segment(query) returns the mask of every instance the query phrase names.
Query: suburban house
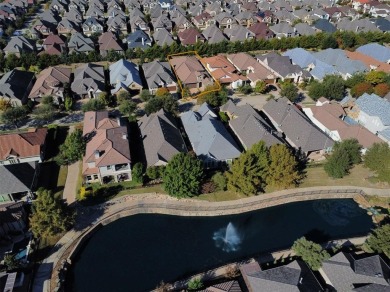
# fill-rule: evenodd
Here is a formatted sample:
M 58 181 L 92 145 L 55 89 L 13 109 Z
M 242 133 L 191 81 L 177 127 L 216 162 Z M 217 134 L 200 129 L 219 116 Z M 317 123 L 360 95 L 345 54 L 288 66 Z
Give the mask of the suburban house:
M 128 33 L 127 30 L 127 23 L 126 16 L 121 16 L 123 15 L 119 14 L 108 18 L 107 21 L 107 31 L 110 31 L 116 34 L 117 35 L 121 34 L 121 33 L 125 35 Z M 116 12 L 111 12 L 114 13 Z
M 364 45 L 356 49 L 356 51 L 368 56 L 369 56 L 381 62 L 388 63 L 390 63 L 390 48 L 384 46 L 377 43 L 372 43 Z
M 68 43 L 69 54 L 74 53 L 83 53 L 87 54 L 87 53 L 95 51 L 95 46 L 91 38 L 86 37 L 80 33 L 76 33 L 72 34 L 70 39 Z
M 44 50 L 38 54 L 43 54 L 43 53 L 51 55 L 60 55 L 65 52 L 66 52 L 66 44 L 64 40 L 58 35 L 50 34 L 44 41 L 42 45 Z
M 111 52 L 115 52 L 123 55 L 124 52 L 115 35 L 110 31 L 104 33 L 100 36 L 98 41 L 100 54 L 104 57 L 111 51 Z
M 0 203 L 0 238 L 4 239 L 11 236 L 13 234 L 21 234 L 25 230 L 27 226 L 26 222 L 27 218 L 27 213 L 24 208 L 24 202 L 16 202 Z M 3 256 L 1 248 L 0 249 L 0 260 L 2 260 Z
M 242 265 L 240 269 L 242 276 L 247 287 L 250 292 L 260 291 L 264 292 L 287 291 L 297 291 L 306 292 L 323 291 L 323 288 L 313 273 L 307 265 L 307 264 L 300 260 L 296 260 L 288 264 L 268 269 L 262 269 L 258 262 L 254 262 Z
M 149 36 L 149 35 L 144 32 L 143 30 L 138 29 L 133 32 L 128 35 L 127 35 L 126 39 L 125 39 L 128 45 L 128 48 L 133 49 L 139 48 L 144 49 L 146 49 L 152 45 L 152 41 Z
M 202 13 L 192 18 L 192 20 L 194 24 L 198 29 L 203 30 L 210 26 L 210 25 L 215 24 L 215 20 L 213 18 L 209 13 L 205 12 Z
M 99 112 L 86 112 L 84 116 L 83 131 L 83 135 L 87 140 L 85 155 L 83 159 L 82 176 L 85 183 L 90 183 L 99 182 L 103 184 L 114 181 L 117 182 L 132 180 L 131 171 L 131 159 L 130 150 L 127 132 L 127 127 L 121 125 L 120 119 L 110 119 L 107 111 Z
M 27 98 L 30 91 L 33 85 L 35 78 L 33 72 L 26 71 L 22 71 L 17 69 L 14 69 L 4 74 L 0 80 L 0 96 L 5 99 L 9 100 L 13 106 L 18 106 L 26 103 L 28 99 Z
M 224 34 L 228 37 L 231 42 L 235 42 L 238 41 L 243 42 L 247 40 L 250 40 L 255 38 L 255 34 L 247 28 L 243 26 L 239 25 L 237 25 L 230 28 L 225 28 L 224 30 Z
M 185 29 L 179 32 L 178 31 L 178 36 L 182 45 L 193 45 L 197 43 L 198 42 L 204 42 L 205 40 L 203 36 L 197 29 L 192 27 L 192 28 Z
M 155 94 L 158 88 L 167 88 L 170 93 L 176 93 L 178 89 L 176 79 L 174 74 L 172 71 L 170 66 L 168 62 L 163 62 L 155 60 L 155 61 L 148 63 L 143 63 L 142 67 L 148 88 L 151 94 Z
M 231 99 L 219 109 L 222 112 L 226 112 L 230 119 L 228 124 L 245 149 L 247 150 L 260 141 L 264 141 L 267 147 L 269 147 L 275 144 L 282 144 L 284 143 L 281 138 L 281 134 L 274 130 L 259 114 L 251 105 L 247 104 L 240 106 L 235 105 Z
M 297 35 L 297 30 L 288 23 L 284 22 L 282 22 L 269 27 L 270 30 L 274 33 L 275 37 L 280 38 L 287 37 L 285 38 L 294 37 Z
M 228 41 L 227 37 L 223 34 L 221 30 L 214 24 L 213 24 L 209 26 L 202 32 L 203 37 L 204 37 L 208 44 L 215 44 L 224 41 Z
M 346 114 L 342 106 L 338 103 L 330 103 L 326 98 L 320 98 L 315 106 L 307 107 L 302 109 L 307 116 L 311 121 L 314 124 L 335 141 L 340 141 L 353 138 L 358 140 L 359 144 L 363 147 L 363 153 L 375 143 L 383 142 L 379 137 L 369 131 L 361 125 L 357 123 L 356 124 L 346 123 L 344 120 Z
M 165 28 L 161 28 L 153 34 L 153 38 L 156 45 L 162 46 L 166 45 L 168 46 L 172 45 L 175 41 L 172 36 L 170 32 L 168 32 Z
M 161 110 L 148 116 L 144 115 L 138 122 L 144 147 L 147 164 L 147 167 L 154 166 L 166 165 L 173 156 L 181 152 L 187 152 L 187 149 L 174 117 L 162 109 Z
M 206 70 L 195 56 L 177 56 L 179 57 L 174 57 L 169 61 L 181 83 L 183 88 L 188 87 L 193 93 L 199 90 L 203 90 L 207 85 L 213 84 L 213 80 Z
M 37 77 L 37 79 L 28 97 L 34 101 L 40 101 L 40 98 L 44 96 L 53 96 L 54 100 L 58 104 L 62 102 L 64 98 L 63 94 L 64 90 L 64 84 L 70 84 L 71 68 L 60 67 L 56 66 L 57 67 L 50 67 L 43 70 L 41 72 Z
M 110 65 L 109 69 L 110 83 L 113 89 L 111 89 L 111 93 L 114 94 L 118 93 L 121 90 L 126 90 L 132 93 L 135 93 L 141 91 L 143 87 L 142 82 L 137 65 L 131 62 L 124 59 L 122 59 Z
M 239 53 L 227 55 L 227 59 L 231 62 L 238 71 L 246 75 L 249 80 L 252 87 L 254 87 L 257 81 L 261 80 L 269 84 L 274 83 L 276 78 L 274 74 L 268 69 L 264 66 L 258 62 L 253 57 L 246 53 Z
M 263 111 L 269 119 L 273 126 L 280 132 L 284 133 L 286 141 L 293 147 L 306 155 L 310 159 L 316 160 L 322 158 L 325 153 L 331 151 L 334 141 L 313 124 L 310 119 L 286 98 L 280 98 L 278 99 L 273 99 L 267 102 L 263 108 Z
M 386 98 L 382 98 L 375 94 L 368 94 L 366 93 L 361 96 L 355 101 L 355 105 L 352 109 L 349 115 L 371 132 L 377 135 L 384 140 L 390 144 L 390 103 Z
M 214 284 L 208 287 L 204 288 L 203 292 L 240 292 L 244 291 L 240 288 L 240 285 L 238 281 L 236 280 L 226 280 L 226 281 L 216 284 Z
M 71 85 L 71 89 L 76 97 L 81 98 L 96 98 L 101 92 L 105 91 L 105 83 L 104 66 L 98 65 L 92 63 L 88 63 L 78 66 L 74 73 L 74 80 Z
M 235 67 L 222 55 L 215 56 L 206 58 L 202 58 L 201 63 L 206 67 L 216 81 L 217 80 L 221 85 L 225 85 L 234 89 L 236 89 L 242 85 L 247 82 L 248 78 L 245 76 L 236 73 L 237 71 Z
M 12 134 L 0 135 L 0 186 L 0 202 L 5 201 L 12 201 L 18 199 L 27 194 L 31 194 L 34 190 L 36 185 L 39 172 L 39 163 L 43 160 L 45 148 L 45 142 L 47 134 L 47 128 L 42 128 L 40 129 L 33 129 L 29 132 Z
M 270 71 L 279 79 L 283 81 L 290 80 L 296 83 L 301 82 L 307 79 L 310 79 L 311 75 L 306 71 L 302 70 L 300 66 L 292 64 L 289 57 L 280 55 L 274 52 L 270 53 L 256 56 L 257 61 Z
M 326 283 L 338 291 L 348 291 L 352 290 L 361 291 L 388 291 L 390 288 L 389 284 L 390 274 L 390 268 L 382 258 L 380 255 L 374 255 L 359 257 L 350 253 L 339 252 L 328 260 L 326 260 L 322 263 L 322 267 L 319 271 Z
M 349 51 L 345 50 L 345 52 L 348 58 L 352 60 L 356 60 L 360 61 L 365 64 L 368 69 L 369 67 L 369 70 L 384 71 L 382 72 L 390 73 L 390 64 L 388 63 L 382 62 L 369 56 L 357 51 Z
M 90 17 L 86 19 L 82 25 L 83 33 L 88 36 L 89 36 L 94 33 L 103 33 L 103 27 L 102 23 L 96 18 L 94 17 Z
M 248 28 L 253 34 L 254 32 L 255 37 L 257 40 L 262 39 L 266 40 L 274 37 L 274 33 L 270 30 L 266 23 L 258 22 L 259 23 L 255 23 L 249 27 Z
M 80 32 L 80 27 L 78 23 L 66 18 L 64 18 L 58 23 L 57 28 L 57 30 L 58 34 L 63 35 L 74 34 L 72 33 Z
M 36 51 L 35 43 L 31 40 L 26 38 L 23 36 L 14 36 L 16 37 L 11 37 L 7 44 L 3 50 L 3 51 L 7 57 L 8 54 L 14 54 L 19 57 L 22 52 L 25 53 L 31 53 Z
M 199 159 L 202 160 L 204 167 L 209 168 L 213 168 L 220 167 L 224 165 L 232 163 L 233 159 L 237 158 L 241 153 L 241 152 L 238 146 L 223 124 L 207 103 L 203 103 L 198 111 L 188 111 L 182 114 L 181 119 L 183 125 L 193 149 Z
M 160 16 L 154 19 L 152 19 L 151 23 L 154 29 L 154 31 L 157 31 L 163 28 L 164 28 L 171 32 L 173 27 L 173 25 L 171 21 L 166 14 L 161 14 Z

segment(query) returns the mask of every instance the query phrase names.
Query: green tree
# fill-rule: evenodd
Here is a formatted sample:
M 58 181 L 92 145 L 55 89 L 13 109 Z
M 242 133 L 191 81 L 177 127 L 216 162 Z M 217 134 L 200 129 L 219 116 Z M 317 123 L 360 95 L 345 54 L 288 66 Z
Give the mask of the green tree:
M 366 74 L 365 80 L 373 85 L 378 85 L 376 84 L 382 83 L 385 81 L 386 77 L 386 73 L 381 71 L 371 71 Z
M 129 92 L 125 90 L 121 90 L 117 95 L 117 103 L 120 104 L 123 102 L 131 99 L 130 93 Z
M 238 87 L 238 92 L 243 93 L 241 94 L 246 94 L 246 95 L 251 93 L 253 90 L 253 88 L 248 84 L 243 85 L 245 84 L 242 85 Z
M 173 95 L 166 95 L 159 97 L 155 97 L 149 100 L 145 105 L 145 113 L 148 115 L 157 112 L 161 109 L 163 109 L 167 112 L 174 114 L 176 114 L 178 110 L 178 104 L 176 100 L 171 96 Z
M 267 184 L 271 186 L 276 187 L 280 189 L 285 189 L 296 185 L 302 177 L 298 169 L 298 162 L 292 152 L 288 149 L 286 145 L 282 144 L 275 144 L 270 147 L 269 152 L 269 164 L 267 172 L 268 172 L 266 179 Z
M 73 107 L 74 102 L 72 97 L 68 96 L 66 98 L 65 96 L 64 102 L 64 106 L 66 111 L 71 111 Z
M 280 93 L 282 97 L 287 97 L 291 102 L 295 101 L 298 96 L 298 88 L 292 83 L 286 83 L 282 85 L 281 89 L 281 93 Z
M 41 104 L 41 105 L 33 110 L 32 114 L 35 119 L 42 122 L 47 123 L 51 121 L 54 117 L 56 113 L 56 109 L 54 108 L 52 104 Z
M 262 80 L 258 80 L 260 81 L 257 81 L 255 86 L 254 91 L 257 93 L 264 94 L 267 90 L 267 84 Z
M 41 104 L 49 105 L 53 105 L 54 99 L 53 101 L 53 96 L 49 95 L 45 95 L 47 96 L 43 96 L 41 99 Z
M 108 92 L 104 91 L 99 94 L 98 99 L 102 101 L 105 105 L 109 105 L 113 102 L 112 95 Z
M 211 179 L 215 186 L 217 191 L 225 191 L 227 186 L 227 180 L 223 173 L 221 172 L 216 172 L 212 177 Z
M 376 172 L 377 176 L 380 181 L 389 182 L 390 184 L 390 148 L 388 144 L 383 142 L 384 143 L 373 143 L 375 144 L 366 151 L 364 158 L 364 165 L 368 168 Z
M 97 111 L 102 110 L 106 108 L 106 104 L 100 99 L 90 99 L 90 100 L 82 105 L 82 110 L 83 112 L 92 111 Z
M 324 77 L 323 81 L 323 85 L 326 90 L 324 96 L 325 97 L 329 99 L 341 100 L 344 98 L 345 94 L 345 83 L 341 76 L 335 75 L 328 75 Z
M 148 90 L 144 89 L 146 90 L 142 90 L 140 94 L 140 99 L 145 102 L 146 102 L 153 98 L 153 96 L 154 95 L 150 94 L 149 90 Z
M 4 257 L 4 264 L 6 268 L 7 271 L 12 271 L 21 267 L 22 266 L 21 262 L 17 259 L 16 258 L 16 254 L 5 254 Z
M 218 90 L 219 87 L 215 84 L 214 85 L 210 85 L 206 87 L 204 91 L 205 93 L 198 97 L 197 102 L 197 104 L 202 104 L 206 102 L 213 107 L 217 107 L 222 105 L 226 103 L 228 99 L 228 93 L 226 88 L 224 87 Z
M 147 174 L 148 178 L 153 180 L 156 179 L 162 178 L 165 168 L 164 166 L 149 166 L 146 171 L 146 176 Z
M 38 192 L 38 198 L 33 201 L 32 208 L 32 213 L 30 217 L 30 228 L 32 232 L 36 238 L 49 238 L 56 235 L 66 231 L 74 222 L 74 217 L 72 213 L 68 211 L 67 207 L 66 207 L 61 198 L 53 195 L 51 191 L 46 190 L 42 190 Z
M 330 34 L 326 36 L 325 37 L 322 42 L 321 47 L 322 49 L 326 49 L 330 48 L 334 49 L 338 47 L 338 44 L 336 38 L 332 35 Z
M 254 145 L 246 152 L 241 154 L 239 158 L 235 159 L 232 164 L 231 169 L 226 174 L 228 190 L 241 193 L 247 195 L 255 194 L 259 191 L 262 191 L 266 185 L 266 178 L 269 161 L 268 160 L 268 150 L 263 141 L 261 141 Z
M 381 226 L 374 229 L 370 234 L 363 245 L 363 250 L 370 253 L 383 253 L 388 257 L 390 257 L 390 224 L 386 224 Z
M 164 183 L 164 188 L 170 195 L 178 198 L 191 197 L 198 194 L 203 173 L 202 162 L 189 154 L 183 153 L 179 153 L 174 156 L 168 163 L 165 169 L 163 177 Z
M 18 124 L 25 119 L 28 112 L 26 108 L 22 106 L 19 106 L 15 107 L 9 108 L 3 111 L 1 115 L 1 119 L 4 123 L 9 125 L 13 125 L 17 128 L 18 128 Z
M 119 106 L 119 110 L 121 113 L 129 118 L 129 120 L 135 120 L 135 113 L 137 109 L 137 104 L 131 100 L 124 100 Z
M 308 240 L 304 236 L 295 241 L 292 247 L 293 251 L 295 252 L 297 256 L 301 257 L 304 262 L 313 270 L 316 271 L 320 269 L 323 261 L 331 258 L 327 251 L 323 249 L 320 245 Z
M 138 162 L 139 163 L 135 163 L 132 170 L 132 177 L 133 181 L 137 182 L 142 184 L 143 183 L 144 167 L 142 163 Z
M 323 84 L 316 80 L 315 80 L 311 82 L 310 82 L 309 86 L 308 95 L 314 100 L 316 100 L 325 95 L 325 89 L 323 85 Z
M 203 289 L 203 284 L 201 279 L 199 278 L 194 278 L 190 280 L 187 285 L 188 287 L 188 291 L 192 291 L 201 289 L 202 287 Z
M 337 178 L 341 178 L 348 174 L 350 169 L 353 165 L 361 162 L 361 146 L 356 139 L 348 139 L 341 142 L 336 142 L 333 148 L 333 153 L 328 157 L 324 167 L 325 170 L 330 177 Z
M 353 74 L 350 78 L 349 78 L 345 81 L 345 85 L 349 88 L 351 88 L 357 84 L 364 82 L 365 82 L 365 76 L 366 74 L 362 72 L 361 72 Z
M 60 152 L 56 160 L 58 164 L 62 165 L 66 165 L 71 164 L 79 160 L 81 160 L 84 154 L 86 144 L 85 140 L 83 136 L 82 130 L 78 129 L 69 134 L 66 138 L 64 142 L 59 148 Z

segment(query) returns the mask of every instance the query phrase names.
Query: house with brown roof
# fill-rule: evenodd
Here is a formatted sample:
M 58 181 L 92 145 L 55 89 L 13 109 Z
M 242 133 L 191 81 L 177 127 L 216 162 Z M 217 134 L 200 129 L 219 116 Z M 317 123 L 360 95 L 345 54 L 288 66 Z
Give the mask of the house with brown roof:
M 202 58 L 201 63 L 206 67 L 213 77 L 214 79 L 218 80 L 220 84 L 231 88 L 236 89 L 248 81 L 247 77 L 237 73 L 236 69 L 225 57 L 221 55 L 206 58 Z
M 102 184 L 114 181 L 116 182 L 132 180 L 131 169 L 131 158 L 127 131 L 127 127 L 121 125 L 120 119 L 111 119 L 107 111 L 99 112 L 86 112 L 84 115 L 84 121 L 83 136 L 87 139 L 86 150 L 83 159 L 83 166 L 82 171 L 83 181 L 88 184 L 98 182 Z
M 201 33 L 195 28 L 188 28 L 178 32 L 178 36 L 182 45 L 193 45 L 197 43 L 198 42 L 204 42 L 205 39 Z
M 274 83 L 276 78 L 274 74 L 271 71 L 261 64 L 257 62 L 255 58 L 246 53 L 239 53 L 227 55 L 227 59 L 231 62 L 238 71 L 242 73 L 245 73 L 247 77 L 250 81 L 251 86 L 254 87 L 257 81 L 262 80 L 269 84 Z
M 252 33 L 254 33 L 256 39 L 263 39 L 265 40 L 270 39 L 274 37 L 274 33 L 271 31 L 266 23 L 258 22 L 260 23 L 255 23 L 248 28 Z
M 39 163 L 43 161 L 47 131 L 46 127 L 39 129 L 34 129 L 28 132 L 12 134 L 0 135 L 0 202 L 5 201 L 11 201 L 22 197 L 27 194 L 31 194 L 35 187 L 37 182 L 37 177 L 39 173 Z
M 66 44 L 64 40 L 58 35 L 51 34 L 44 40 L 43 45 L 44 51 L 43 51 L 38 54 L 43 54 L 56 55 L 60 55 L 65 52 L 66 52 Z
M 173 156 L 181 152 L 187 153 L 187 148 L 182 137 L 176 121 L 173 116 L 161 109 L 159 112 L 148 115 L 150 116 L 145 115 L 139 120 L 138 125 L 140 129 L 142 139 L 144 147 L 147 164 L 147 167 L 154 166 L 166 165 Z
M 214 18 L 208 13 L 206 12 L 204 12 L 194 17 L 193 18 L 192 20 L 194 24 L 198 29 L 203 30 L 210 26 L 210 25 L 215 24 Z
M 306 107 L 302 109 L 311 121 L 314 124 L 335 141 L 342 141 L 346 139 L 356 139 L 363 148 L 362 151 L 363 153 L 375 143 L 379 143 L 384 142 L 379 137 L 372 133 L 361 125 L 356 123 L 352 125 L 347 123 L 343 120 L 345 118 L 346 114 L 342 106 L 338 103 L 328 103 L 330 102 L 318 103 L 314 106 L 310 107 Z
M 170 60 L 170 63 L 173 68 L 183 87 L 188 87 L 192 93 L 203 90 L 207 85 L 213 84 L 213 80 L 207 71 L 202 65 L 200 61 L 194 56 L 180 56 L 174 57 Z
M 107 56 L 107 55 L 109 51 L 115 52 L 119 54 L 123 54 L 124 53 L 123 49 L 117 40 L 116 36 L 110 31 L 104 33 L 100 36 L 98 41 L 100 54 L 104 57 Z
M 52 96 L 57 104 L 63 101 L 64 84 L 69 84 L 71 75 L 71 68 L 68 68 L 56 66 L 57 67 L 50 67 L 43 70 L 41 72 L 37 77 L 37 79 L 28 97 L 34 101 L 39 102 L 42 96 Z

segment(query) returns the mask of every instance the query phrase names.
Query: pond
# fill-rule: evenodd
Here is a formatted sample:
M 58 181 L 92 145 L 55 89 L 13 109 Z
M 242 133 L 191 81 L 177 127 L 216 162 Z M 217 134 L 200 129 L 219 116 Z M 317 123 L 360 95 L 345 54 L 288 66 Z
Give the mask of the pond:
M 289 248 L 296 239 L 304 235 L 309 239 L 322 242 L 328 240 L 368 234 L 372 225 L 371 218 L 353 200 L 347 199 L 319 200 L 292 203 L 236 215 L 209 217 L 187 217 L 153 214 L 142 214 L 122 218 L 101 228 L 86 242 L 75 259 L 74 264 L 67 281 L 67 291 L 146 291 L 154 289 L 162 280 L 169 283 L 187 276 L 254 255 Z

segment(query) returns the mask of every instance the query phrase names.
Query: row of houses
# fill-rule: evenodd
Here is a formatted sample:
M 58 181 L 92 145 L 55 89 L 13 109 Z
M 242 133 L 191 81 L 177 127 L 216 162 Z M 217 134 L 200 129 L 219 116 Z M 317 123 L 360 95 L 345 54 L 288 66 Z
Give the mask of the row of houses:
M 299 291 L 303 292 L 324 291 L 389 291 L 390 269 L 384 258 L 379 255 L 358 254 L 349 252 L 339 252 L 324 262 L 318 273 L 313 273 L 307 265 L 307 264 L 300 260 L 295 260 L 287 264 L 272 268 L 268 268 L 256 261 L 239 266 L 243 281 L 232 280 L 223 282 L 207 287 L 202 291 L 211 292 L 219 291 L 228 292 L 236 292 L 247 291 L 251 292 L 260 291 L 268 292 L 279 291 Z

